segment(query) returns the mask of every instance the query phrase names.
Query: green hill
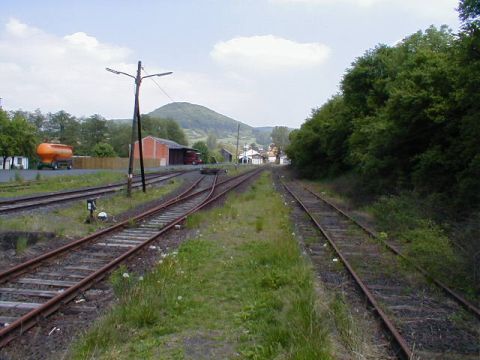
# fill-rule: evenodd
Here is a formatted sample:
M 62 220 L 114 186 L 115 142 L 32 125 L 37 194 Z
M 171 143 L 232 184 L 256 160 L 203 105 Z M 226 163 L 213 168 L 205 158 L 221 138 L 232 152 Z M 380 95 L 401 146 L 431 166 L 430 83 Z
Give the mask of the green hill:
M 213 133 L 217 138 L 218 142 L 234 144 L 236 143 L 238 124 L 240 124 L 240 144 L 255 142 L 259 144 L 266 145 L 270 142 L 271 127 L 255 128 L 216 112 L 206 107 L 185 102 L 175 102 L 163 106 L 149 113 L 148 116 L 173 119 L 178 122 L 180 126 L 184 129 L 190 144 L 196 141 L 205 140 L 209 133 Z

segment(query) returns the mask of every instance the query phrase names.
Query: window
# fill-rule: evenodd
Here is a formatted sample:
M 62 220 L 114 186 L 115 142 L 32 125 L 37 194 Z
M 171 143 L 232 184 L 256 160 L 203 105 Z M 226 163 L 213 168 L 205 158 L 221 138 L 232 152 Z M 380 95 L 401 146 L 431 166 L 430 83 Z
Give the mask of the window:
M 17 157 L 17 165 L 21 165 L 22 163 L 22 158 L 21 157 Z

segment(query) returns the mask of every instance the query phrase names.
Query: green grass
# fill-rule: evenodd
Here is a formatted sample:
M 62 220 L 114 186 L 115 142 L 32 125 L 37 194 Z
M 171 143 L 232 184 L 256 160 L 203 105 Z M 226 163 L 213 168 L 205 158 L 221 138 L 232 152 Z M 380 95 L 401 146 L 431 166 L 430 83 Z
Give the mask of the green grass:
M 362 330 L 358 328 L 357 324 L 354 319 L 346 303 L 343 295 L 337 292 L 329 304 L 332 313 L 336 328 L 343 342 L 351 353 L 361 353 L 360 349 L 361 349 L 363 342 L 361 338 Z
M 0 228 L 15 231 L 53 232 L 62 237 L 68 237 L 72 238 L 86 235 L 111 224 L 100 222 L 89 224 L 84 223 L 89 213 L 86 209 L 86 200 L 80 200 L 71 205 L 49 211 L 47 215 L 41 211 L 25 215 L 20 215 L 13 217 L 0 218 Z M 114 217 L 128 210 L 133 209 L 141 204 L 158 198 L 176 189 L 182 183 L 177 179 L 173 179 L 164 185 L 154 188 L 148 188 L 146 194 L 139 190 L 132 191 L 132 198 L 127 198 L 122 191 L 111 196 L 97 199 L 96 203 L 97 207 L 96 213 L 103 211 L 107 213 L 110 218 Z
M 25 182 L 19 172 L 17 171 L 14 178 L 16 183 L 22 183 L 27 186 L 17 189 L 10 189 L 7 191 L 0 191 L 0 197 L 9 197 L 25 195 L 46 192 L 51 192 L 65 190 L 69 190 L 77 188 L 95 186 L 118 182 L 125 179 L 125 174 L 118 172 L 113 172 L 103 171 L 92 174 L 87 174 L 75 176 L 61 176 L 48 178 L 42 176 L 39 171 L 36 176 L 36 181 Z M 5 184 L 7 186 L 12 183 L 10 182 Z M 2 189 L 2 185 L 0 185 L 0 189 Z
M 16 253 L 18 254 L 23 253 L 27 248 L 28 244 L 28 240 L 25 236 L 21 236 L 17 239 L 16 244 Z
M 273 190 L 271 176 L 264 174 L 252 190 L 244 194 L 230 196 L 223 207 L 189 217 L 188 226 L 197 229 L 196 237 L 185 242 L 178 250 L 162 258 L 154 269 L 141 280 L 133 274 L 126 275 L 126 269 L 119 270 L 111 278 L 120 302 L 78 342 L 74 345 L 71 356 L 75 359 L 182 359 L 186 357 L 212 359 L 333 359 L 325 314 L 319 311 L 310 265 L 306 263 L 293 236 L 288 212 L 279 195 Z M 266 213 L 269 221 L 262 221 Z
M 359 188 L 357 181 L 350 174 L 344 176 L 308 183 L 318 192 L 324 192 L 325 195 L 346 207 L 352 207 L 357 209 L 356 218 L 359 214 L 358 210 L 362 211 L 362 216 L 366 219 L 375 223 L 375 227 L 383 240 L 393 242 L 401 245 L 402 251 L 411 261 L 401 261 L 402 269 L 411 273 L 411 264 L 413 263 L 426 269 L 431 275 L 452 287 L 462 292 L 473 300 L 478 302 L 478 285 L 472 275 L 472 266 L 468 257 L 456 250 L 444 229 L 448 228 L 448 224 L 440 224 L 432 220 L 432 216 L 442 213 L 442 209 L 433 209 L 428 199 L 423 199 L 411 192 L 406 192 L 393 196 L 386 196 L 376 199 L 369 195 Z
M 474 296 L 474 282 L 466 262 L 454 249 L 453 244 L 440 226 L 428 218 L 415 198 L 407 194 L 396 196 L 383 197 L 369 207 L 369 211 L 375 216 L 378 230 L 382 231 L 382 236 L 387 242 L 389 238 L 394 238 L 402 244 L 404 254 L 414 263 L 426 269 L 431 275 L 453 287 L 458 288 L 470 296 Z

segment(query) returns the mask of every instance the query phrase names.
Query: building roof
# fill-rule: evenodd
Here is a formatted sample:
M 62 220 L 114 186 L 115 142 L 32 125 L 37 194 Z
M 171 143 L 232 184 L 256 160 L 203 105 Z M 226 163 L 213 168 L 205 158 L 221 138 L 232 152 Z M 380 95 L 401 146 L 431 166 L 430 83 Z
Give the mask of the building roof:
M 144 139 L 149 137 L 154 139 L 157 143 L 160 143 L 168 146 L 170 150 L 171 149 L 180 149 L 193 150 L 197 151 L 198 150 L 184 145 L 179 144 L 171 140 L 160 138 L 149 135 L 143 138 Z
M 258 155 L 260 154 L 256 151 L 252 149 L 250 149 L 248 150 L 243 152 L 244 155 L 251 156 Z

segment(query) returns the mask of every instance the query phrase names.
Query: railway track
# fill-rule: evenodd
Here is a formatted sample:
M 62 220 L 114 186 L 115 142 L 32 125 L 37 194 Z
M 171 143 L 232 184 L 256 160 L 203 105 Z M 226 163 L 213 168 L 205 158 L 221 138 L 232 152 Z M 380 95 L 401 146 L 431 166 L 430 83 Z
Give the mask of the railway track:
M 204 207 L 256 175 L 260 170 L 255 170 L 218 182 L 218 175 L 202 177 L 180 195 L 148 211 L 133 218 L 47 253 L 0 273 L 0 327 L 0 348 L 5 345 L 17 336 L 32 327 L 40 320 L 51 314 L 99 281 L 122 262 L 157 239 L 163 234 L 184 220 L 187 216 Z
M 313 262 L 320 258 L 330 257 L 333 248 L 335 258 L 340 259 L 378 316 L 392 341 L 397 354 L 400 358 L 415 359 L 478 359 L 480 354 L 480 323 L 477 308 L 463 299 L 439 282 L 425 277 L 425 272 L 405 268 L 405 259 L 374 237 L 366 228 L 362 227 L 340 210 L 297 182 L 282 183 L 288 193 L 296 200 L 318 228 L 330 245 L 331 249 L 322 244 L 314 244 L 309 246 Z
M 26 196 L 2 200 L 0 200 L 0 215 L 18 212 L 65 202 L 73 201 L 90 197 L 97 197 L 123 190 L 125 186 L 124 182 L 86 188 L 72 190 Z M 147 175 L 146 182 L 147 185 L 152 185 L 178 176 L 184 173 L 184 171 L 179 171 L 168 174 L 151 174 Z M 135 180 L 132 187 L 135 188 L 141 188 L 141 180 Z

